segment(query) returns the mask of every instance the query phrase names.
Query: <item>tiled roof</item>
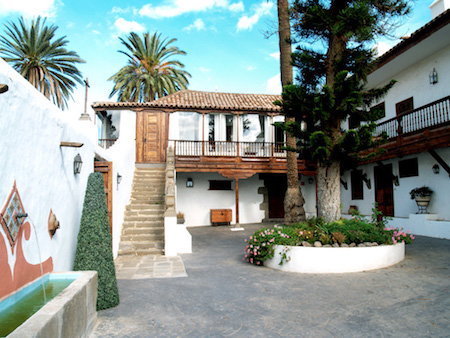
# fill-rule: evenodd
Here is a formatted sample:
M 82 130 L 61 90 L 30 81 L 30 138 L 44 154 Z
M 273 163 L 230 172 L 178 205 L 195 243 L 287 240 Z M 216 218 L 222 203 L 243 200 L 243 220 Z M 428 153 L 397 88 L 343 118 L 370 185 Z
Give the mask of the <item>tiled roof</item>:
M 101 109 L 140 108 L 159 108 L 182 109 L 217 110 L 240 111 L 255 111 L 280 112 L 280 107 L 273 104 L 274 101 L 281 99 L 281 95 L 251 94 L 223 93 L 186 90 L 182 90 L 154 101 L 141 103 L 135 102 L 94 102 L 92 107 L 97 110 Z
M 377 68 L 380 68 L 387 63 L 410 48 L 414 46 L 431 35 L 435 32 L 444 27 L 450 23 L 450 9 L 448 9 L 420 28 L 413 32 L 409 38 L 405 39 L 396 45 L 388 51 L 379 57 L 377 61 L 378 63 Z

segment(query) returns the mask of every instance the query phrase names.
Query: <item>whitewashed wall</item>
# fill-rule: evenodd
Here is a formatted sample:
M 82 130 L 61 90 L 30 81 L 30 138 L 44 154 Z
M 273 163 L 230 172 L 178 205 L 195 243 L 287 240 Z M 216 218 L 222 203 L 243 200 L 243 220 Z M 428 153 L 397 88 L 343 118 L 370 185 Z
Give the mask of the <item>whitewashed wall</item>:
M 413 96 L 414 105 L 414 109 L 450 95 L 450 68 L 450 45 L 448 47 L 429 57 L 398 73 L 388 73 L 384 74 L 385 80 L 381 83 L 371 82 L 371 76 L 369 76 L 369 87 L 382 85 L 393 79 L 398 81 L 388 93 L 381 101 L 385 101 L 386 113 L 386 117 L 380 121 L 392 118 L 396 116 L 395 108 L 395 104 L 408 98 Z M 438 72 L 438 83 L 434 84 L 429 84 L 429 75 L 434 69 Z
M 78 121 L 69 120 L 66 112 L 61 111 L 42 95 L 6 63 L 0 58 L 0 83 L 9 85 L 9 91 L 0 95 L 0 152 L 1 156 L 0 167 L 0 204 L 4 205 L 15 180 L 25 209 L 29 216 L 29 220 L 37 229 L 42 261 L 52 256 L 55 270 L 60 271 L 72 269 L 87 180 L 88 176 L 93 170 L 94 146 L 85 135 L 77 131 L 83 129 Z M 28 262 L 36 265 L 39 260 L 33 229 L 32 236 L 24 245 L 25 256 Z M 62 226 L 51 240 L 48 231 L 48 218 L 51 209 Z M 83 161 L 81 174 L 73 175 L 73 159 L 79 152 Z M 80 142 L 85 144 L 82 148 L 60 147 L 60 141 Z M 8 244 L 6 236 L 2 228 L 0 233 Z
M 232 191 L 209 190 L 209 180 L 229 180 L 217 173 L 177 173 L 177 210 L 184 213 L 186 222 L 186 226 L 196 226 L 211 225 L 210 218 L 210 209 L 232 209 L 232 224 L 235 224 L 235 183 L 232 179 Z M 243 179 L 239 180 L 239 216 L 241 224 L 256 223 L 261 222 L 265 217 L 265 211 L 259 209 L 264 198 L 263 194 L 258 194 L 258 189 L 264 186 L 264 181 L 259 179 L 259 175 L 257 174 L 247 179 Z M 315 184 L 309 184 L 307 177 L 302 176 L 303 185 L 301 186 L 305 201 L 305 211 L 310 215 L 315 215 L 316 200 L 315 197 Z M 194 188 L 186 188 L 186 179 L 191 177 L 194 183 Z
M 120 121 L 118 127 L 116 124 L 116 130 L 120 130 L 119 137 L 115 143 L 106 150 L 101 148 L 96 150 L 100 155 L 109 161 L 113 162 L 113 227 L 113 251 L 114 257 L 117 257 L 125 209 L 126 205 L 129 204 L 135 166 L 135 149 L 136 127 L 136 113 L 132 111 L 120 111 L 120 119 L 113 119 L 113 123 L 118 120 Z M 122 178 L 121 183 L 117 185 L 117 174 L 121 174 Z
M 450 179 L 447 172 L 441 167 L 439 174 L 434 174 L 432 168 L 437 162 L 428 152 L 419 154 L 406 156 L 400 159 L 399 158 L 383 161 L 384 164 L 392 164 L 393 176 L 399 176 L 399 169 L 398 164 L 399 160 L 404 160 L 414 158 L 418 158 L 418 166 L 419 176 L 399 178 L 399 186 L 394 186 L 394 213 L 396 217 L 409 217 L 410 214 L 415 214 L 418 210 L 415 200 L 410 199 L 409 193 L 412 189 L 426 185 L 430 187 L 434 192 L 428 208 L 428 212 L 434 214 L 438 214 L 440 220 L 450 220 L 450 208 L 448 208 L 450 185 Z M 351 200 L 351 186 L 350 171 L 345 172 L 341 179 L 348 182 L 348 190 L 345 190 L 341 184 L 341 200 L 343 213 L 347 213 L 350 205 L 356 205 L 361 213 L 365 215 L 370 215 L 375 199 L 374 168 L 377 164 L 370 164 L 358 167 L 364 171 L 371 180 L 371 189 L 368 189 L 365 183 L 363 183 L 364 191 L 364 200 Z M 450 148 L 436 149 L 436 151 L 443 159 L 450 159 Z

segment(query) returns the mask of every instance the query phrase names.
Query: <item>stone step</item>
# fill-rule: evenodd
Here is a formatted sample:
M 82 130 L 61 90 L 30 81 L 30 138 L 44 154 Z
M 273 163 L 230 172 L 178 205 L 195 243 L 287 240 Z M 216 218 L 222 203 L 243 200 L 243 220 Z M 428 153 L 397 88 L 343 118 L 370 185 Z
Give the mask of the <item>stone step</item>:
M 153 180 L 160 179 L 164 179 L 165 175 L 166 175 L 165 171 L 161 172 L 135 172 L 134 174 L 134 178 L 137 179 L 155 179 Z
M 137 242 L 142 241 L 150 241 L 163 242 L 164 240 L 164 234 L 162 233 L 160 234 L 142 234 L 122 235 L 121 238 L 121 242 L 129 242 L 133 241 Z
M 119 249 L 118 254 L 120 256 L 136 256 L 155 255 L 162 255 L 164 254 L 164 250 L 162 249 L 157 249 L 137 250 L 130 249 L 126 250 L 122 249 L 124 250 Z
M 147 210 L 156 210 L 154 211 L 163 210 L 164 212 L 164 205 L 162 204 L 140 204 L 134 203 L 126 206 L 126 210 L 128 211 Z
M 127 217 L 142 216 L 146 217 L 153 216 L 157 216 L 161 218 L 161 220 L 164 214 L 164 209 L 162 208 L 158 208 L 160 209 L 150 209 L 152 210 L 146 209 L 130 210 L 126 210 L 125 213 L 125 217 L 129 220 Z
M 127 250 L 131 249 L 136 250 L 159 249 L 163 249 L 164 245 L 162 241 L 121 241 L 119 248 L 123 250 Z
M 163 227 L 158 228 L 158 227 L 151 228 L 151 227 L 146 228 L 144 227 L 133 227 L 135 228 L 129 227 L 131 228 L 126 228 L 122 229 L 122 235 L 124 236 L 128 236 L 128 235 L 132 236 L 137 235 L 159 235 L 164 234 L 164 230 Z
M 134 216 L 129 216 L 126 218 L 126 222 L 133 222 L 131 223 L 140 222 L 148 222 L 157 221 L 161 222 L 163 221 L 163 217 L 160 215 L 136 215 Z
M 160 219 L 151 220 L 139 221 L 131 221 L 125 220 L 122 227 L 123 229 L 134 228 L 163 228 L 164 226 L 163 220 L 162 218 Z
M 131 193 L 131 197 L 135 198 L 146 197 L 152 198 L 161 197 L 159 198 L 163 197 L 164 192 L 162 191 L 141 191 L 137 192 L 133 192 Z

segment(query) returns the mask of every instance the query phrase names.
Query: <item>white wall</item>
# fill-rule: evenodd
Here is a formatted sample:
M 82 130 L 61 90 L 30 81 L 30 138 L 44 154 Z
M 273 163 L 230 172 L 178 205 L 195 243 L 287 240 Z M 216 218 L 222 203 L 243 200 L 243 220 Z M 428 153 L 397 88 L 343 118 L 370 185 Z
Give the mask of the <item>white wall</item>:
M 398 81 L 388 93 L 380 102 L 385 101 L 386 117 L 381 121 L 392 118 L 396 116 L 395 108 L 395 104 L 408 98 L 413 96 L 414 105 L 414 109 L 450 95 L 450 77 L 447 75 L 450 74 L 450 46 L 437 53 L 419 62 L 399 73 L 395 74 L 386 74 L 386 83 L 392 79 L 394 79 Z M 429 74 L 433 71 L 433 67 L 438 72 L 438 83 L 433 85 L 429 83 Z M 370 83 L 371 78 L 369 75 L 369 87 L 374 86 L 382 85 L 378 83 Z
M 0 152 L 1 156 L 0 167 L 1 182 L 0 187 L 0 202 L 3 207 L 15 181 L 25 209 L 29 216 L 29 220 L 37 229 L 42 261 L 52 256 L 55 270 L 60 271 L 72 269 L 87 180 L 88 176 L 93 170 L 94 146 L 86 135 L 76 131 L 82 129 L 79 121 L 70 120 L 65 112 L 61 111 L 43 96 L 22 77 L 0 58 L 0 83 L 9 85 L 9 91 L 0 95 Z M 32 237 L 24 243 L 25 258 L 32 264 L 37 264 L 39 260 L 33 229 Z M 56 215 L 61 227 L 51 239 L 48 233 L 48 221 L 50 210 Z M 76 176 L 73 172 L 73 159 L 79 153 L 83 161 L 82 173 Z M 80 142 L 85 144 L 80 148 L 60 147 L 60 141 Z M 1 227 L 0 233 L 9 247 L 6 235 Z
M 177 200 L 176 204 L 177 210 L 184 213 L 186 222 L 186 226 L 194 226 L 211 225 L 210 218 L 210 209 L 232 209 L 232 224 L 235 224 L 235 183 L 232 179 L 232 191 L 227 191 L 209 190 L 209 180 L 229 180 L 217 173 L 177 173 Z M 264 199 L 263 194 L 258 194 L 258 188 L 264 187 L 264 181 L 259 179 L 259 175 L 257 174 L 247 179 L 239 179 L 239 216 L 241 224 L 256 223 L 261 222 L 265 217 L 265 211 L 259 208 Z M 300 182 L 303 195 L 305 199 L 305 211 L 311 215 L 315 215 L 316 211 L 315 183 L 309 184 L 307 176 L 302 176 Z M 194 183 L 194 188 L 186 188 L 186 179 L 191 177 Z
M 97 152 L 106 159 L 113 162 L 113 226 L 113 251 L 114 257 L 117 257 L 125 209 L 126 205 L 129 204 L 135 166 L 135 149 L 136 127 L 136 113 L 132 111 L 120 111 L 120 125 L 116 126 L 116 130 L 120 130 L 119 139 L 106 150 L 98 147 Z M 117 185 L 117 174 L 121 174 L 122 178 L 121 183 Z
M 450 186 L 450 179 L 448 174 L 439 164 L 440 170 L 439 174 L 433 174 L 432 167 L 438 162 L 427 152 L 418 154 L 410 155 L 399 158 L 383 161 L 384 164 L 392 164 L 393 176 L 399 176 L 398 161 L 414 158 L 418 158 L 418 166 L 419 176 L 399 178 L 399 186 L 394 186 L 394 213 L 395 217 L 409 217 L 410 214 L 415 214 L 418 210 L 417 206 L 415 201 L 410 199 L 409 193 L 412 189 L 426 185 L 434 191 L 427 211 L 432 214 L 437 214 L 440 220 L 450 220 L 450 208 L 448 207 Z M 348 190 L 345 190 L 341 184 L 341 202 L 343 209 L 343 213 L 347 213 L 350 205 L 356 205 L 361 213 L 365 215 L 371 214 L 371 210 L 375 201 L 374 168 L 377 164 L 368 164 L 357 168 L 363 170 L 371 180 L 372 188 L 369 190 L 364 182 L 364 200 L 351 200 L 351 186 L 350 171 L 345 172 L 341 179 L 348 182 Z M 435 151 L 444 159 L 450 159 L 450 148 L 442 148 Z

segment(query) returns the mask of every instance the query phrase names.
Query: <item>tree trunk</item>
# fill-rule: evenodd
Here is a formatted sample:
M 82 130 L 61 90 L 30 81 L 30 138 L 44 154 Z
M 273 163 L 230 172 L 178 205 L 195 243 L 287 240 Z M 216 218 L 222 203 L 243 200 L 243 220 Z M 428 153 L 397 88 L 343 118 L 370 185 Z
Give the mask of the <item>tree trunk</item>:
M 340 164 L 337 160 L 328 165 L 318 164 L 317 171 L 317 184 L 318 206 L 318 216 L 324 218 L 326 222 L 336 221 L 341 218 L 340 203 Z
M 297 156 L 296 152 L 291 151 L 287 151 L 287 189 L 284 202 L 284 222 L 287 224 L 294 224 L 306 220 L 305 213 L 303 206 L 305 202 L 298 183 L 298 171 Z M 289 84 L 293 83 L 293 71 L 291 63 L 291 36 L 289 16 L 288 11 L 289 7 L 288 0 L 277 0 L 278 10 L 279 38 L 281 82 L 283 87 Z M 286 133 L 287 142 L 287 147 L 296 149 L 296 138 L 288 133 Z M 295 122 L 295 118 L 290 118 L 286 117 L 286 123 Z

